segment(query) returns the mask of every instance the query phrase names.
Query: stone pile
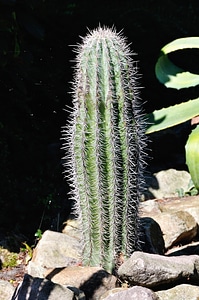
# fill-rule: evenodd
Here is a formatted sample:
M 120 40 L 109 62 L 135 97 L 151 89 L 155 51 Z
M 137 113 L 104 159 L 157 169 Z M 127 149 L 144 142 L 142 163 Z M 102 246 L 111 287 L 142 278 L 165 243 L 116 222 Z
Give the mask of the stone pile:
M 142 232 L 141 243 L 142 251 L 137 251 L 119 267 L 117 276 L 111 275 L 101 268 L 93 267 L 81 267 L 79 239 L 81 239 L 81 235 L 78 229 L 78 225 L 74 220 L 70 221 L 64 229 L 62 233 L 49 231 L 46 231 L 34 251 L 33 259 L 28 264 L 27 272 L 22 283 L 15 291 L 12 298 L 0 298 L 0 300 L 14 299 L 23 300 L 27 299 L 31 300 L 40 299 L 61 299 L 65 300 L 74 299 L 84 299 L 115 300 L 119 299 L 156 300 L 174 300 L 185 299 L 194 300 L 199 299 L 199 243 L 198 235 L 199 213 L 199 196 L 191 196 L 193 197 L 174 198 L 149 200 L 141 203 L 140 209 Z

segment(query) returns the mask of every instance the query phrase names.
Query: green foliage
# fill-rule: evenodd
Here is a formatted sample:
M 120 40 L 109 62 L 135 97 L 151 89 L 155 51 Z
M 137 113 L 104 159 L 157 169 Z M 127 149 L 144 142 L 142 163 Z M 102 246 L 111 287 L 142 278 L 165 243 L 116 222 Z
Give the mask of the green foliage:
M 178 197 L 179 197 L 183 198 L 181 197 L 192 196 L 196 196 L 198 193 L 198 191 L 194 185 L 192 180 L 190 180 L 190 181 L 186 190 L 185 190 L 182 188 L 177 189 L 176 191 L 178 195 Z
M 80 217 L 83 233 L 84 242 L 83 263 L 92 266 L 101 265 L 111 273 L 113 269 L 115 256 L 122 252 L 124 256 L 129 256 L 134 250 L 138 249 L 139 240 L 138 217 L 138 207 L 143 177 L 143 148 L 145 144 L 144 125 L 144 119 L 141 115 L 141 104 L 137 96 L 136 77 L 136 68 L 131 58 L 131 54 L 124 38 L 113 30 L 104 28 L 98 28 L 87 35 L 78 49 L 76 72 L 74 82 L 74 91 L 73 102 L 74 106 L 69 125 L 64 132 L 65 148 L 70 154 L 67 158 L 66 167 L 76 205 L 76 212 Z
M 194 184 L 197 190 L 199 191 L 199 125 L 197 125 L 197 126 L 191 133 L 189 137 L 185 147 L 186 151 L 186 162 L 189 169 L 190 174 Z
M 19 249 L 23 252 L 26 252 L 26 260 L 27 262 L 32 258 L 33 254 L 33 247 L 28 245 L 26 242 L 23 242 L 24 248 Z
M 13 252 L 9 252 L 8 250 L 3 248 L 4 247 L 0 247 L 0 256 L 2 263 L 2 267 L 6 268 L 9 267 L 15 267 L 17 266 L 18 254 Z
M 168 55 L 169 53 L 177 50 L 181 50 L 189 48 L 199 48 L 199 37 L 192 37 L 186 38 L 178 39 L 168 44 L 161 49 L 161 53 L 155 67 L 156 75 L 159 81 L 169 88 L 181 89 L 189 87 L 199 85 L 199 75 L 188 72 L 186 72 L 181 68 L 177 67 L 174 63 L 169 60 Z M 167 128 L 181 123 L 191 119 L 199 115 L 199 98 L 192 100 L 173 106 L 154 111 L 154 112 L 148 115 L 148 124 L 147 133 L 152 133 L 156 131 L 162 130 Z M 185 147 L 186 153 L 186 162 L 194 184 L 196 189 L 199 191 L 199 124 L 191 133 Z
M 189 120 L 198 115 L 199 115 L 199 98 L 192 100 L 190 100 L 186 102 L 158 110 L 156 110 L 152 113 L 147 115 L 148 123 L 146 133 L 148 134 L 168 128 L 179 124 Z
M 38 240 L 42 238 L 42 230 L 41 229 L 37 229 L 36 234 L 35 232 L 35 236 Z
M 190 49 L 195 48 L 199 48 L 199 37 L 186 37 L 188 38 L 183 38 L 175 40 L 162 48 L 160 56 L 156 64 L 155 69 L 156 76 L 160 82 L 164 84 L 165 86 L 169 88 L 180 89 L 198 85 L 199 83 L 199 75 L 184 70 L 175 65 L 168 57 L 168 54 L 176 51 L 177 50 Z

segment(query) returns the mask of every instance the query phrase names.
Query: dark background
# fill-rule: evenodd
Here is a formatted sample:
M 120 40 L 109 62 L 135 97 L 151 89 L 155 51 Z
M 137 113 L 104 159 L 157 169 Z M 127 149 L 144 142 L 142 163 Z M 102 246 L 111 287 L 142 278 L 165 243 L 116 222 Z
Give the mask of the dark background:
M 134 58 L 139 61 L 139 65 L 141 77 L 140 84 L 143 88 L 141 92 L 146 114 L 156 109 L 167 106 L 194 98 L 199 94 L 198 88 L 184 89 L 180 91 L 168 89 L 159 83 L 155 77 L 154 68 L 160 49 L 166 44 L 177 38 L 192 36 L 198 36 L 199 20 L 199 0 L 172 0 L 158 1 L 154 0 L 102 1 L 32 0 L 0 0 L 0 161 L 0 239 L 13 232 L 22 234 L 30 240 L 34 240 L 34 234 L 38 228 L 60 230 L 62 222 L 67 218 L 71 204 L 67 197 L 68 188 L 63 175 L 62 158 L 64 154 L 61 148 L 61 128 L 66 124 L 67 112 L 63 110 L 66 105 L 71 105 L 70 84 L 72 79 L 75 54 L 71 46 L 81 42 L 80 36 L 86 36 L 87 28 L 94 29 L 99 25 L 114 26 L 126 36 L 131 44 L 132 51 L 139 54 Z M 162 168 L 175 167 L 179 169 L 186 169 L 184 158 L 184 145 L 190 130 L 189 124 L 184 124 L 149 137 L 151 141 L 149 145 L 150 150 L 149 171 L 157 170 Z M 180 66 L 198 73 L 199 51 L 193 50 L 180 52 L 170 57 Z

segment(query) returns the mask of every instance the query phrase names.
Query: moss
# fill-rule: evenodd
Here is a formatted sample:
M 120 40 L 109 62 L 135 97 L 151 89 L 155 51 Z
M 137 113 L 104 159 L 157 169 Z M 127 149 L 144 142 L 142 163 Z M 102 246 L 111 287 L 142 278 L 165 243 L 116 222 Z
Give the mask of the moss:
M 18 254 L 13 252 L 9 252 L 8 250 L 3 248 L 4 247 L 0 247 L 0 255 L 1 267 L 4 268 L 9 267 L 13 267 L 17 266 L 18 262 L 17 263 L 18 259 Z

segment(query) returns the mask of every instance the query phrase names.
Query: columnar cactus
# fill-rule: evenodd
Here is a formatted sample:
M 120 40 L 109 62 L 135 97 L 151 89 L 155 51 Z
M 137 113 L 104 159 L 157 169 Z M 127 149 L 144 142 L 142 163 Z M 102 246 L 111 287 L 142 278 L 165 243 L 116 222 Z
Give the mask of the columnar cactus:
M 128 257 L 134 250 L 138 249 L 139 240 L 138 219 L 138 207 L 143 178 L 143 148 L 145 144 L 145 133 L 144 121 L 136 84 L 137 70 L 129 48 L 121 34 L 117 34 L 114 30 L 101 27 L 91 32 L 83 39 L 83 43 L 78 46 L 73 91 L 73 108 L 68 126 L 64 129 L 64 134 L 66 153 L 66 170 L 72 189 L 72 198 L 76 201 L 75 209 L 82 227 L 84 245 L 83 250 L 83 264 L 94 266 L 102 265 L 108 272 L 113 270 L 116 256 L 120 253 Z

